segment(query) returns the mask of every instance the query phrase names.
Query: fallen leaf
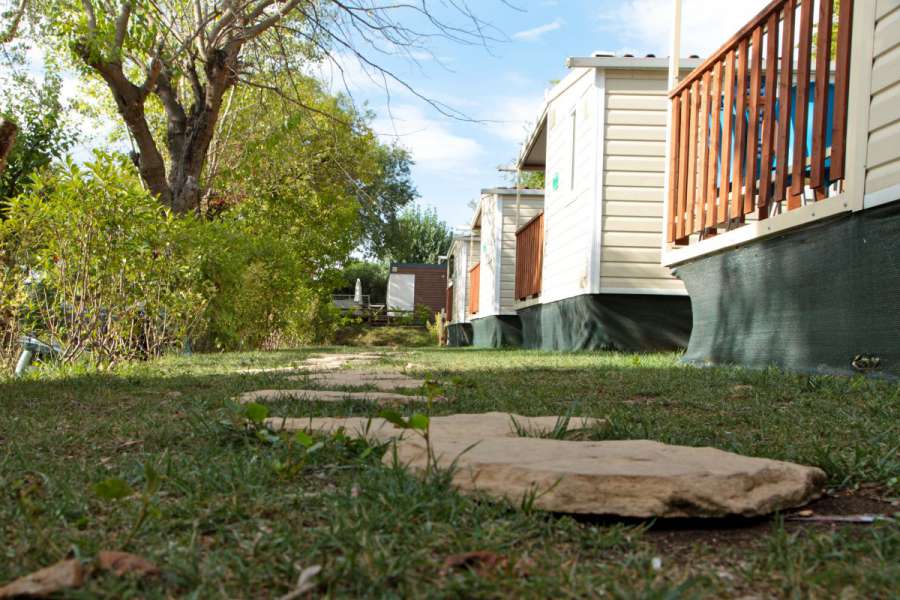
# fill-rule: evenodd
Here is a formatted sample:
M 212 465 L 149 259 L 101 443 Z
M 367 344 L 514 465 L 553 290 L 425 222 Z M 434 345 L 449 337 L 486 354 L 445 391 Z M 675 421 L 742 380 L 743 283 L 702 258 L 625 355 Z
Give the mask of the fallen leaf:
M 160 569 L 153 563 L 143 557 L 130 553 L 118 551 L 101 551 L 98 556 L 98 565 L 101 570 L 111 571 L 118 576 L 123 576 L 127 574 L 132 574 L 140 576 L 148 576 L 160 574 Z
M 302 570 L 298 578 L 297 586 L 290 592 L 280 597 L 279 600 L 295 600 L 304 594 L 315 588 L 317 584 L 313 581 L 316 575 L 318 575 L 322 568 L 320 565 L 315 565 Z
M 0 598 L 13 598 L 22 596 L 43 597 L 65 589 L 80 587 L 84 580 L 84 570 L 79 559 L 67 559 L 20 578 L 1 588 L 0 589 Z
M 444 560 L 441 572 L 444 576 L 451 571 L 458 569 L 468 569 L 480 574 L 493 569 L 505 567 L 508 562 L 506 558 L 489 551 L 473 551 L 449 556 Z

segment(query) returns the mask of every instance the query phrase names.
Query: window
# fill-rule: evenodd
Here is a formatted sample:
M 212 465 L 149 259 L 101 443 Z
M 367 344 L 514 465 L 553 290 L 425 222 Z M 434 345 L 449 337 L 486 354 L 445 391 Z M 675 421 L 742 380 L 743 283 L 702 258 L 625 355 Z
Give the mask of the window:
M 576 169 L 575 165 L 576 157 L 577 123 L 576 118 L 577 114 L 575 110 L 573 110 L 570 116 L 571 126 L 571 141 L 570 164 L 570 172 L 569 176 L 570 190 L 575 190 L 575 173 Z

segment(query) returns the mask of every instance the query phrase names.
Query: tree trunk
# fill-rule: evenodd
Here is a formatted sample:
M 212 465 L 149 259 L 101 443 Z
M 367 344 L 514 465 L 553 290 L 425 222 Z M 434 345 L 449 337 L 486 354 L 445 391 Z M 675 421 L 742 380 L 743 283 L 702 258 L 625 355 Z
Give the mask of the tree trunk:
M 18 131 L 18 127 L 13 123 L 4 119 L 0 125 L 0 175 L 4 170 L 6 165 L 6 161 L 13 147 Z

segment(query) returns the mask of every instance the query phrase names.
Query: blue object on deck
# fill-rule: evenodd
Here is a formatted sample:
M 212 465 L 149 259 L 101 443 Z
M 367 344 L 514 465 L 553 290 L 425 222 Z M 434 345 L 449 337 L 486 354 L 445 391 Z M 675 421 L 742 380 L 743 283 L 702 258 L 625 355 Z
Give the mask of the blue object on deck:
M 812 153 L 815 103 L 815 83 L 811 82 L 809 86 L 805 150 L 804 155 L 806 159 L 810 158 Z M 834 84 L 829 84 L 827 103 L 825 147 L 829 149 L 832 145 L 834 113 Z M 797 86 L 791 88 L 791 104 L 788 146 L 788 156 L 790 162 L 793 156 L 796 133 L 796 108 Z M 732 106 L 731 151 L 730 156 L 734 157 L 737 120 L 736 107 Z M 826 187 L 830 181 L 830 156 L 826 155 L 824 167 L 824 176 Z M 718 126 L 720 145 L 723 136 L 724 108 L 720 105 L 720 110 Z M 721 168 L 722 152 L 717 153 L 716 183 L 717 187 L 721 180 Z M 775 108 L 775 122 L 772 130 L 777 133 L 778 119 L 780 112 L 780 101 L 776 99 Z M 757 133 L 758 140 L 757 149 L 761 143 L 761 137 L 763 118 L 762 111 L 760 111 Z M 756 169 L 756 178 L 760 179 L 761 155 L 758 150 L 755 161 Z M 749 109 L 745 108 L 743 116 L 745 133 L 749 125 Z M 770 171 L 775 172 L 777 157 L 773 154 Z M 728 166 L 729 172 L 728 181 L 732 182 L 731 168 L 732 164 L 730 160 Z M 746 164 L 746 156 L 742 156 L 742 172 Z M 765 93 L 765 84 L 761 90 L 761 99 Z M 790 183 L 790 168 L 787 176 Z M 807 167 L 807 173 L 811 170 Z

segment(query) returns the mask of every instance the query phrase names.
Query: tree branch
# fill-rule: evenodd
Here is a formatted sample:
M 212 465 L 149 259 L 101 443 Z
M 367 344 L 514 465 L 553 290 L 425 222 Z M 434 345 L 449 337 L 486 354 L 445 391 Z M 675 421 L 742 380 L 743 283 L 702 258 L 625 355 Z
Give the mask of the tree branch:
M 12 19 L 6 31 L 0 32 L 0 44 L 4 44 L 10 42 L 16 37 L 20 23 L 26 11 L 28 0 L 20 0 L 19 6 L 12 15 Z

